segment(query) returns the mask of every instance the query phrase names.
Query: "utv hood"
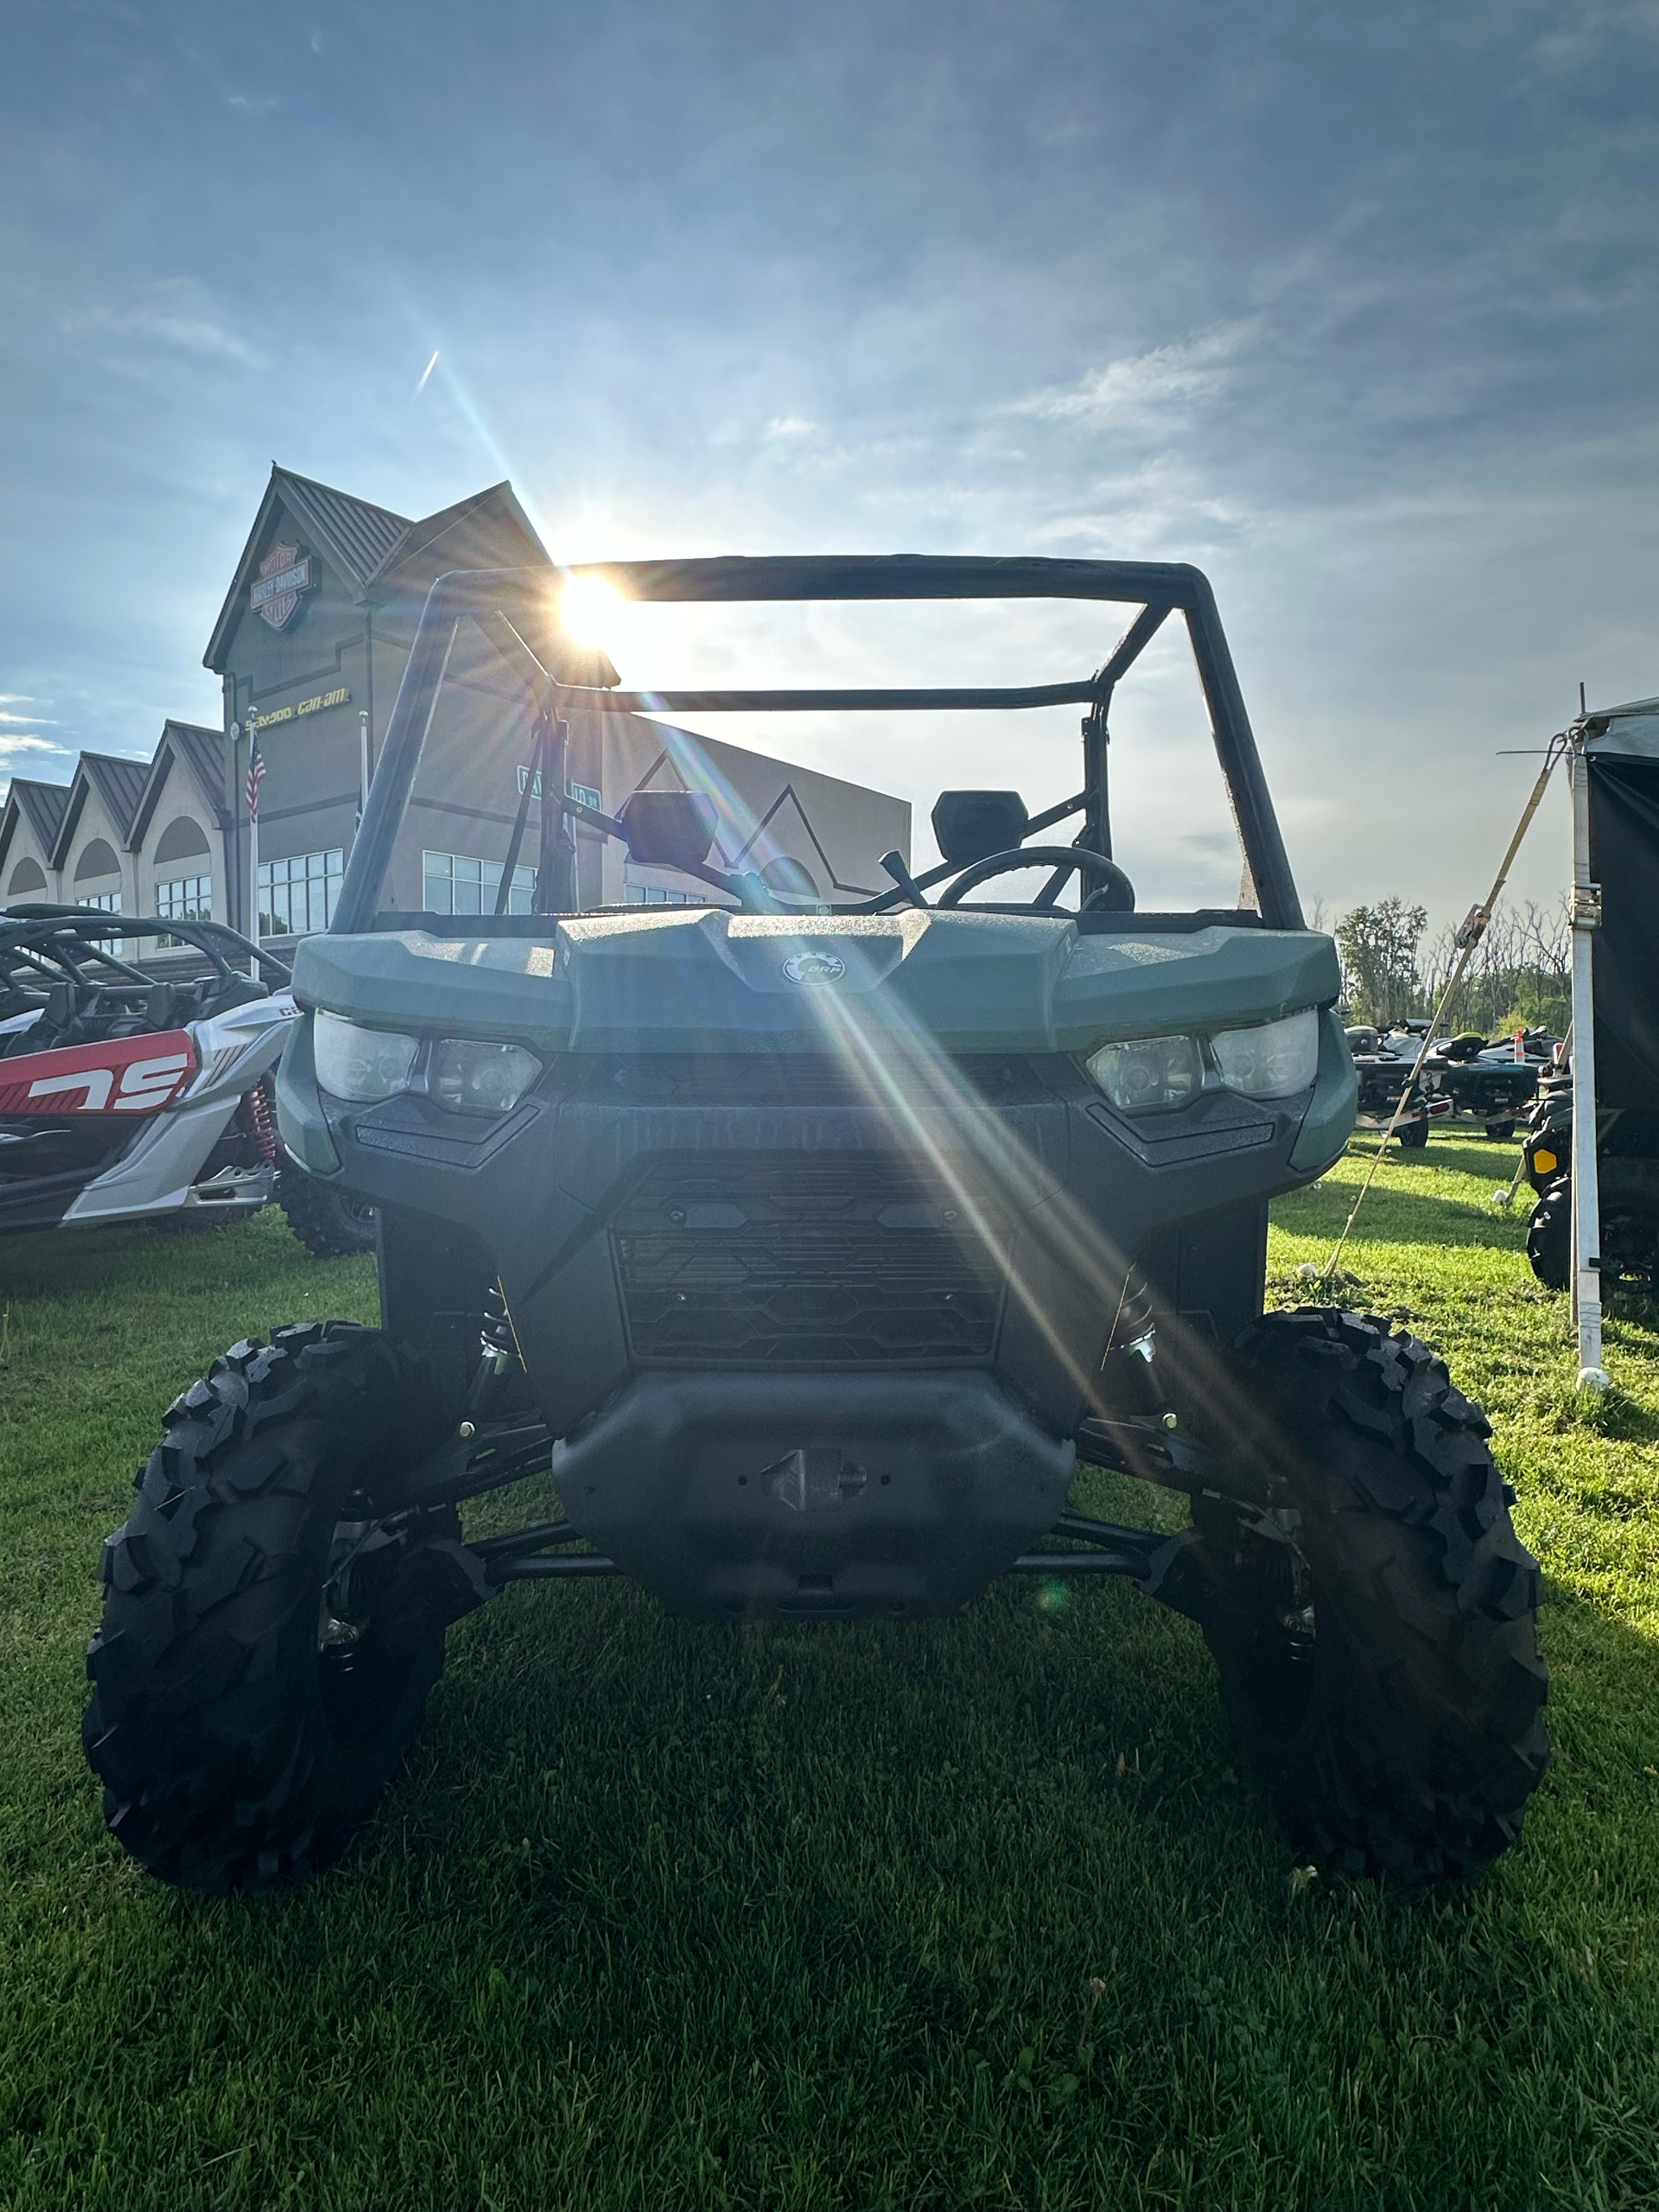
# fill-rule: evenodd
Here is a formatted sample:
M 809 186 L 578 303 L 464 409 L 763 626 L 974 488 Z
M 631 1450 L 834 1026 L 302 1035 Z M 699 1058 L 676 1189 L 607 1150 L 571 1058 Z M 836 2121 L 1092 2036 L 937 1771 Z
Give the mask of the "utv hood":
M 715 1053 L 819 1051 L 846 1030 L 920 1033 L 945 1052 L 1078 1052 L 1106 1039 L 1260 1022 L 1337 998 L 1340 979 L 1332 941 L 1319 934 L 1215 925 L 1182 933 L 1119 927 L 1096 935 L 1070 918 L 907 911 L 877 916 L 755 916 L 714 908 L 569 917 L 541 940 L 410 931 L 308 938 L 296 950 L 293 986 L 299 1002 L 382 1027 L 522 1040 L 543 1052 Z

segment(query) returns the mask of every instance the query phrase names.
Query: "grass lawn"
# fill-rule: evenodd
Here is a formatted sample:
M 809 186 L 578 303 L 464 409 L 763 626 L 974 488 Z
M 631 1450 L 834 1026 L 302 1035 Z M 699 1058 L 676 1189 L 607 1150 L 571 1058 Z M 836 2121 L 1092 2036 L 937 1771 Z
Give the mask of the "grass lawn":
M 1532 1284 L 1519 1221 L 1485 1203 L 1513 1154 L 1478 1141 L 1440 1142 L 1382 1171 L 1349 1255 L 1360 1302 L 1409 1318 L 1493 1416 L 1524 1535 L 1546 1564 L 1554 1762 L 1519 1846 L 1482 1882 L 1442 1893 L 1398 1895 L 1300 1873 L 1231 1749 L 1198 1630 L 1119 1587 L 1085 1587 L 1058 1609 L 1029 1583 L 997 1589 L 950 1624 L 814 1630 L 678 1624 L 623 1584 L 516 1588 L 455 1630 L 414 1769 L 341 1867 L 302 1893 L 213 1903 L 172 1892 L 137 1870 L 105 1836 L 76 1732 L 98 1592 L 88 1571 L 168 1399 L 229 1341 L 293 1317 L 374 1314 L 367 1263 L 309 1262 L 275 1215 L 206 1237 L 113 1232 L 0 1245 L 0 2205 L 60 2208 L 779 2207 L 1489 2207 L 1659 2205 L 1659 1315 L 1616 1313 L 1607 1349 L 1620 1394 L 1586 1424 L 1572 1404 L 1576 1359 L 1565 1304 Z M 1279 1210 L 1270 1258 L 1275 1294 L 1294 1297 L 1297 1262 L 1325 1256 L 1365 1162 L 1359 1152 Z M 1173 1510 L 1091 1478 L 1090 1502 L 1122 1516 Z

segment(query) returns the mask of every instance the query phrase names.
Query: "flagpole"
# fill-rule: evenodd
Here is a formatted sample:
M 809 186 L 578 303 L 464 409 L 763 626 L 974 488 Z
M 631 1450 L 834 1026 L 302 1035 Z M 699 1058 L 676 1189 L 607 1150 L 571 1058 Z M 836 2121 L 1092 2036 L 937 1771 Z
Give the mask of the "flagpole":
M 239 785 L 239 747 L 244 728 L 239 720 L 232 718 L 228 732 L 232 749 L 230 789 L 233 829 L 237 826 L 234 823 L 234 798 Z M 225 918 L 230 925 L 234 926 L 235 871 L 232 856 L 235 850 L 234 836 L 226 839 L 226 907 Z
M 259 848 L 257 811 L 257 778 L 254 770 L 257 750 L 257 721 L 251 708 L 249 718 L 250 740 L 249 763 L 246 791 L 249 811 L 250 844 L 250 938 L 256 946 L 261 943 L 261 918 L 259 900 Z M 250 976 L 255 980 L 258 979 L 259 964 L 257 960 L 250 963 Z

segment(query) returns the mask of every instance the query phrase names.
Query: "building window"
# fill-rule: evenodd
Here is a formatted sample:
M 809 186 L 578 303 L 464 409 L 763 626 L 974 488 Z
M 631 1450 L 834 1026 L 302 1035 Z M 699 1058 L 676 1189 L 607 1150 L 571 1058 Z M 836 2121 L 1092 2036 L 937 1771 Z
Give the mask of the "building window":
M 656 886 L 648 886 L 629 882 L 625 887 L 627 903 L 681 906 L 701 902 L 684 892 Z
M 99 894 L 79 894 L 74 902 L 80 906 L 115 913 L 122 912 L 122 896 L 119 890 Z M 124 940 L 118 938 L 97 939 L 98 949 L 108 952 L 114 953 L 121 950 Z
M 209 874 L 175 878 L 157 883 L 155 887 L 155 912 L 158 918 L 168 919 L 212 919 L 212 881 Z
M 427 851 L 423 853 L 423 908 L 439 914 L 474 915 L 494 912 L 501 880 L 503 863 L 482 861 L 475 856 Z M 506 911 L 526 915 L 533 912 L 535 868 L 522 865 L 515 868 Z
M 344 870 L 342 848 L 260 863 L 258 873 L 261 934 L 311 934 L 328 928 Z

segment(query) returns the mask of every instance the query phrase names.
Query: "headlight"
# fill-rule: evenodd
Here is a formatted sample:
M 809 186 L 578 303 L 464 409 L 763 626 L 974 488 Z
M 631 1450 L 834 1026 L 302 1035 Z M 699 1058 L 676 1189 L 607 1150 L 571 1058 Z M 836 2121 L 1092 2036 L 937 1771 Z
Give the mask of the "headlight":
M 1216 1033 L 1210 1040 L 1221 1080 L 1228 1088 L 1253 1097 L 1273 1098 L 1286 1096 L 1310 1087 L 1316 1078 L 1319 1057 L 1319 1014 L 1311 1007 L 1266 1024 Z
M 405 1033 L 367 1028 L 329 1012 L 319 1011 L 315 1016 L 313 1052 L 318 1087 L 337 1098 L 353 1103 L 369 1103 L 390 1097 L 407 1087 L 418 1046 L 418 1039 Z
M 1187 1034 L 1104 1044 L 1084 1063 L 1090 1076 L 1116 1106 L 1127 1112 L 1183 1104 L 1197 1096 L 1202 1085 L 1203 1068 L 1198 1039 Z
M 541 1064 L 532 1053 L 515 1045 L 442 1039 L 435 1044 L 429 1080 L 429 1092 L 437 1103 L 452 1111 L 498 1116 L 512 1109 L 541 1072 Z

